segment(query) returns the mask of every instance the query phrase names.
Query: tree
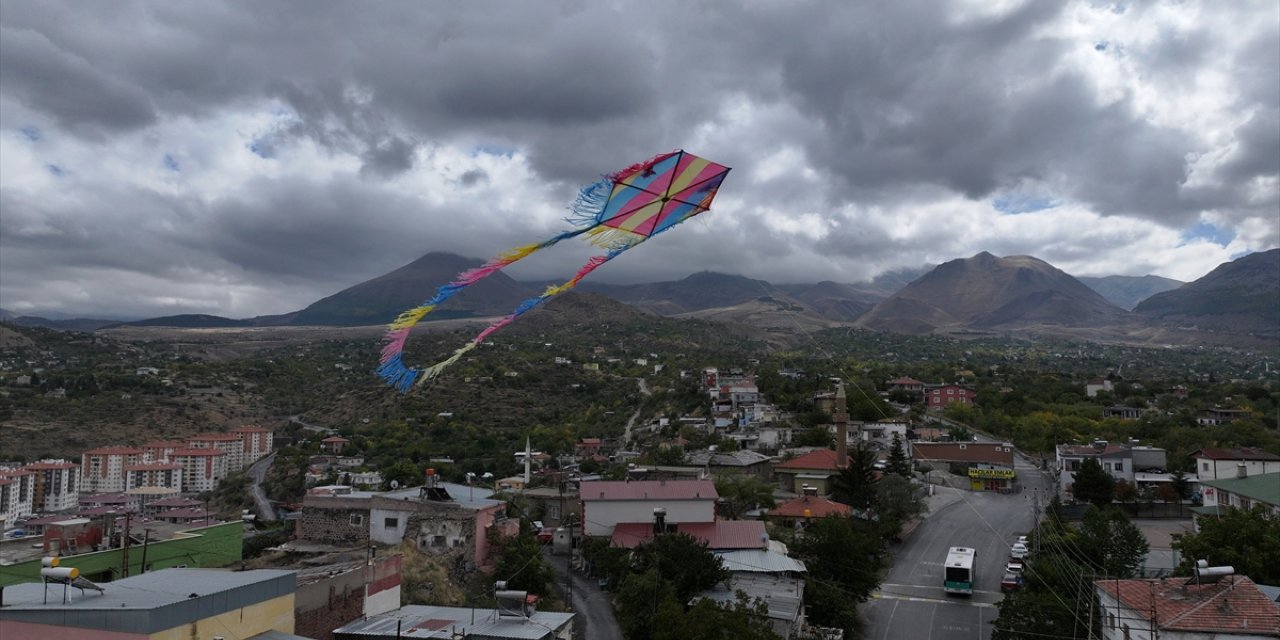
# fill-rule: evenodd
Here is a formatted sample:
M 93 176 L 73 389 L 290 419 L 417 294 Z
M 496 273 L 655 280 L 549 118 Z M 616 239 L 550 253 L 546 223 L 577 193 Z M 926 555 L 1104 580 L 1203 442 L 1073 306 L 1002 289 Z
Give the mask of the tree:
M 1218 515 L 1199 517 L 1200 533 L 1188 533 L 1175 540 L 1172 546 L 1182 554 L 1182 561 L 1177 571 L 1181 575 L 1190 575 L 1196 561 L 1203 559 L 1211 566 L 1231 565 L 1240 575 L 1247 575 L 1256 582 L 1266 584 L 1280 584 L 1280 517 L 1268 514 L 1264 505 L 1258 504 L 1247 510 L 1225 506 Z
M 554 572 L 543 561 L 542 546 L 533 535 L 519 535 L 500 538 L 498 542 L 501 547 L 493 575 L 495 579 L 506 580 L 510 589 L 525 590 L 534 593 L 549 593 L 548 585 L 554 584 Z
M 829 447 L 833 445 L 834 441 L 834 436 L 826 426 L 814 426 L 800 432 L 794 436 L 793 443 L 797 446 L 808 446 Z
M 1123 513 L 1114 507 L 1102 508 L 1090 506 L 1086 511 L 1073 539 L 1075 550 L 1088 560 L 1094 570 L 1106 577 L 1119 578 L 1132 578 L 1141 566 L 1149 550 L 1149 545 L 1143 533 L 1125 517 Z
M 859 442 L 847 452 L 847 464 L 833 480 L 833 495 L 835 500 L 859 509 L 872 509 L 875 505 L 875 483 L 878 472 L 874 467 L 877 461 L 877 455 L 864 443 Z
M 1138 494 L 1136 487 L 1131 483 L 1125 480 L 1120 480 L 1115 483 L 1113 492 L 1115 500 L 1121 502 L 1133 502 L 1137 500 Z
M 715 482 L 716 491 L 727 507 L 728 511 L 726 515 L 729 519 L 741 519 L 749 510 L 757 508 L 771 508 L 776 505 L 773 493 L 774 485 L 753 475 L 743 474 L 729 474 L 716 477 Z
M 889 473 L 900 475 L 904 478 L 910 478 L 912 474 L 911 466 L 904 450 L 902 440 L 896 431 L 893 434 L 887 465 Z
M 903 524 L 923 514 L 927 509 L 927 505 L 923 498 L 921 488 L 902 476 L 889 473 L 875 484 L 875 505 L 874 512 L 879 516 L 884 536 L 895 539 Z
M 1115 482 L 1113 478 L 1102 469 L 1101 465 L 1096 459 L 1087 458 L 1081 464 L 1074 477 L 1074 482 L 1071 486 L 1071 491 L 1076 500 L 1090 503 L 1096 506 L 1104 506 L 1112 502 Z
M 871 524 L 860 519 L 830 515 L 813 522 L 791 545 L 792 556 L 805 562 L 809 570 L 805 593 L 805 598 L 810 608 L 810 619 L 816 624 L 846 629 L 846 637 L 852 637 L 857 630 L 857 604 L 866 601 L 879 584 L 879 573 L 883 550 L 882 541 Z
M 1185 472 L 1180 469 L 1172 473 L 1172 479 L 1170 485 L 1176 497 L 1179 501 L 1187 499 L 1190 495 L 1190 483 Z

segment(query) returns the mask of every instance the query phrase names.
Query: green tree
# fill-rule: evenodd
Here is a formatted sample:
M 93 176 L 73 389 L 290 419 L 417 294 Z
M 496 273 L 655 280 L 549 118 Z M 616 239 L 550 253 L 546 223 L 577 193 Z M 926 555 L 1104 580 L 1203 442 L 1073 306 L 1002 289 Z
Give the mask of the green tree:
M 836 501 L 864 510 L 873 508 L 876 502 L 875 485 L 878 472 L 874 467 L 877 461 L 876 453 L 867 444 L 859 442 L 847 452 L 847 466 L 840 470 L 833 483 L 833 496 Z
M 493 575 L 496 580 L 507 580 L 509 589 L 526 590 L 532 593 L 549 593 L 549 585 L 554 584 L 555 577 L 551 568 L 543 561 L 542 546 L 533 535 L 521 535 L 499 538 L 494 541 L 501 546 Z
M 681 602 L 687 602 L 696 594 L 728 579 L 729 573 L 725 570 L 719 557 L 709 551 L 706 542 L 699 541 L 688 534 L 670 533 L 657 536 L 652 540 L 636 548 L 631 556 L 633 569 L 642 573 L 652 568 L 657 570 L 664 581 L 673 586 L 675 597 Z
M 814 426 L 799 432 L 794 436 L 793 443 L 797 446 L 831 447 L 834 443 L 834 436 L 826 426 Z
M 1130 578 L 1136 574 L 1149 550 L 1149 545 L 1141 531 L 1126 518 L 1123 513 L 1114 507 L 1102 508 L 1089 506 L 1074 536 L 1074 548 L 1092 565 L 1092 569 L 1105 577 Z
M 1240 575 L 1247 575 L 1256 582 L 1266 584 L 1280 584 L 1280 517 L 1268 514 L 1264 505 L 1258 504 L 1247 510 L 1225 506 L 1218 515 L 1199 517 L 1199 533 L 1188 533 L 1175 540 L 1172 546 L 1181 553 L 1182 560 L 1177 573 L 1189 576 L 1197 560 L 1206 560 L 1210 566 L 1231 565 Z
M 887 461 L 887 465 L 889 473 L 896 474 L 905 478 L 910 478 L 912 474 L 911 466 L 904 450 L 903 443 L 897 432 L 894 431 Z
M 389 488 L 394 480 L 400 487 L 413 486 L 420 483 L 422 471 L 418 467 L 413 461 L 405 459 L 401 459 L 382 469 L 383 473 L 384 482 Z
M 1171 487 L 1178 500 L 1186 500 L 1190 495 L 1190 483 L 1185 472 L 1179 469 L 1172 474 Z
M 1071 492 L 1076 500 L 1090 503 L 1096 506 L 1104 506 L 1112 502 L 1115 482 L 1113 478 L 1102 469 L 1101 465 L 1096 459 L 1087 458 L 1081 464 L 1074 476 L 1074 481 L 1070 488 Z
M 859 519 L 830 515 L 812 523 L 791 545 L 792 556 L 805 562 L 809 570 L 805 598 L 810 607 L 810 618 L 815 624 L 845 629 L 847 637 L 854 637 L 858 629 L 857 605 L 867 600 L 879 584 L 883 547 L 882 540 L 871 524 Z
M 895 474 L 888 474 L 875 484 L 875 505 L 874 512 L 879 516 L 881 525 L 886 537 L 896 537 L 903 524 L 923 514 L 928 509 L 920 487 L 903 477 Z
M 754 475 L 742 474 L 728 474 L 715 477 L 715 485 L 717 493 L 728 509 L 726 516 L 730 519 L 742 519 L 748 510 L 759 508 L 771 508 L 775 506 L 775 500 L 773 496 L 774 485 Z

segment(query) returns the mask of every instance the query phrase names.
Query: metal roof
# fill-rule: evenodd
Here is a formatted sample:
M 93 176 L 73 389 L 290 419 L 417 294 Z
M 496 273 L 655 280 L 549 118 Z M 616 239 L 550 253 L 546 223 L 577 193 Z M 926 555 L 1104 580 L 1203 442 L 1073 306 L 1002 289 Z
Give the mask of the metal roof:
M 652 481 L 598 481 L 581 483 L 579 489 L 582 501 L 586 502 L 594 500 L 682 500 L 706 499 L 717 500 L 718 496 L 712 480 L 656 480 Z
M 800 578 L 794 578 L 756 573 L 758 574 L 736 574 L 731 578 L 727 589 L 723 587 L 703 592 L 700 597 L 731 605 L 737 601 L 736 592 L 743 591 L 751 601 L 762 599 L 767 605 L 769 618 L 792 622 L 797 621 L 803 602 L 804 580 Z
M 1280 506 L 1280 472 L 1255 475 L 1244 478 L 1226 478 L 1214 480 L 1201 480 L 1200 484 L 1246 497 L 1257 502 L 1263 502 L 1273 506 Z
M 103 584 L 103 593 L 90 593 L 71 588 L 67 604 L 62 603 L 62 586 L 51 583 L 48 604 L 44 603 L 46 585 L 39 583 L 23 583 L 5 587 L 5 607 L 0 610 L 0 619 L 58 626 L 147 634 L 171 628 L 196 619 L 203 619 L 293 593 L 295 589 L 294 571 L 274 570 L 231 571 L 212 569 L 164 569 Z M 75 566 L 71 560 L 63 566 Z
M 803 562 L 790 557 L 784 553 L 780 553 L 772 550 L 751 550 L 735 550 L 718 553 L 718 557 L 722 560 L 724 568 L 732 572 L 774 573 L 797 572 L 806 572 L 806 567 Z
M 401 638 L 414 639 L 451 639 L 453 631 L 463 632 L 468 638 L 496 640 L 539 640 L 550 638 L 570 623 L 575 614 L 569 613 L 535 611 L 528 620 L 510 617 L 499 618 L 497 609 L 479 609 L 425 605 L 408 605 L 382 615 L 353 622 L 333 631 L 335 638 L 363 638 L 396 637 L 398 631 Z

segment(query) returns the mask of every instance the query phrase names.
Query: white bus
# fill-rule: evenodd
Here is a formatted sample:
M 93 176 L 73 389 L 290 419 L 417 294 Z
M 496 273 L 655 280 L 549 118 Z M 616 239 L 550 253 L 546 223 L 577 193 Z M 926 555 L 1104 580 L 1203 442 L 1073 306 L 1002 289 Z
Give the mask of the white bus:
M 950 547 L 944 566 L 944 592 L 951 593 L 969 595 L 973 594 L 974 572 L 974 561 L 976 557 L 976 550 L 972 548 L 960 547 Z

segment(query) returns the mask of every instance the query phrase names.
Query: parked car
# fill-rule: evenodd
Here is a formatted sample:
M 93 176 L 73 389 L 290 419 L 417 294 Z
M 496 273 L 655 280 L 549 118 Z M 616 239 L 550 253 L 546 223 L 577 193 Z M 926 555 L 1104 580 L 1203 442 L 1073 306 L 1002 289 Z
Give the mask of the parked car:
M 1015 591 L 1020 588 L 1023 582 L 1023 578 L 1019 573 L 1011 572 L 1006 572 L 1000 583 L 1001 591 L 1008 592 Z
M 1014 544 L 1011 549 L 1010 557 L 1017 559 L 1022 559 L 1029 555 L 1029 550 L 1024 543 L 1019 542 Z
M 1009 573 L 1015 573 L 1020 575 L 1024 568 L 1024 563 L 1019 559 L 1012 559 L 1007 563 L 1006 572 Z
M 546 527 L 539 530 L 536 535 L 536 539 L 543 544 L 551 544 L 554 538 L 555 527 Z
M 1020 535 L 1015 543 L 1029 546 L 1028 536 L 1024 535 Z

